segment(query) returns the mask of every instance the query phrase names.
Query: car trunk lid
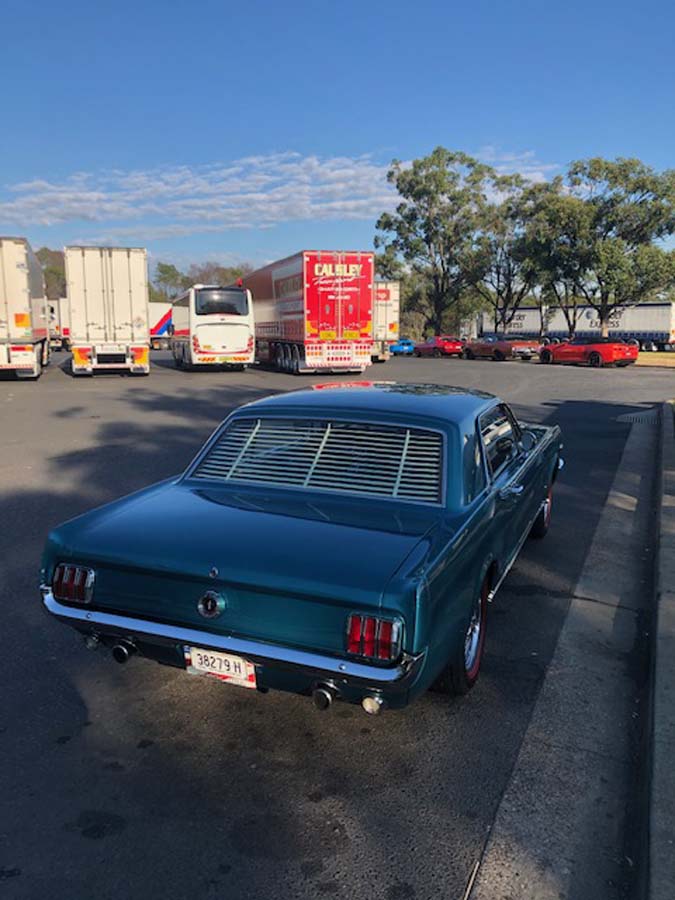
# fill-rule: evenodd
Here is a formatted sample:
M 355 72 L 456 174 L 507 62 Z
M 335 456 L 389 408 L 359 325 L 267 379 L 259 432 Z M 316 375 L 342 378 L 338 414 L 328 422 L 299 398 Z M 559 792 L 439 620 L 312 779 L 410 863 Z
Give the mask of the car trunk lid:
M 414 598 L 407 598 L 398 609 L 382 609 L 382 594 L 391 577 L 429 531 L 438 517 L 438 510 L 387 508 L 387 504 L 363 504 L 304 497 L 299 499 L 283 492 L 196 488 L 180 483 L 146 492 L 62 526 L 58 534 L 71 559 L 93 566 L 97 573 L 93 604 L 97 608 L 213 631 L 337 653 L 343 652 L 347 615 L 354 611 L 382 610 L 382 614 L 401 615 L 412 629 Z M 217 591 L 224 602 L 224 611 L 218 618 L 204 619 L 197 607 L 206 591 Z

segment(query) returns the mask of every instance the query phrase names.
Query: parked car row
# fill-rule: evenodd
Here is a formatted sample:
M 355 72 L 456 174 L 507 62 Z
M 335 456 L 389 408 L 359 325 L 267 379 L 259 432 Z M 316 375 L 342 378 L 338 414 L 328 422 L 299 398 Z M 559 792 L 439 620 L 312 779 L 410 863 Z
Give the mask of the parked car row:
M 446 335 L 438 335 L 417 343 L 408 338 L 402 338 L 390 347 L 391 355 L 398 356 L 432 357 L 437 358 L 455 356 L 468 360 L 489 359 L 500 362 L 513 359 L 528 360 L 537 357 L 542 364 L 562 364 L 585 365 L 596 368 L 607 366 L 625 367 L 635 363 L 638 357 L 639 347 L 636 342 L 612 338 L 590 337 L 580 337 L 565 341 L 543 341 L 516 335 L 486 335 L 479 339 L 469 341 Z

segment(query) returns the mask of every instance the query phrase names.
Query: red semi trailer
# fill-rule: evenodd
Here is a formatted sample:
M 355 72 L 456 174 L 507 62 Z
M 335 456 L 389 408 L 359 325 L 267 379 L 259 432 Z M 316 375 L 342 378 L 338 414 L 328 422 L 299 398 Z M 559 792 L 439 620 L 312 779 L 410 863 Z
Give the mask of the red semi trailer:
M 244 277 L 243 286 L 252 292 L 256 338 L 256 359 L 260 362 L 274 364 L 280 370 L 294 373 L 320 371 L 363 371 L 370 363 L 373 350 L 372 318 L 374 278 L 374 254 L 370 252 L 346 251 L 301 251 L 294 255 L 275 262 Z

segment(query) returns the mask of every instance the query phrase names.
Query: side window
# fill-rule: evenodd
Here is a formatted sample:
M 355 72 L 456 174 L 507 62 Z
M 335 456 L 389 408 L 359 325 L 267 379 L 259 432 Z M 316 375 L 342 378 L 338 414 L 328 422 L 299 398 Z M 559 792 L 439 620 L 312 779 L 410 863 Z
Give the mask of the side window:
M 481 435 L 488 465 L 492 475 L 497 474 L 501 469 L 517 452 L 517 443 L 518 435 L 516 431 L 517 427 L 509 410 L 503 405 L 499 405 L 483 415 L 479 421 Z
M 486 488 L 486 477 L 480 441 L 477 432 L 471 435 L 465 435 L 464 440 L 463 465 L 464 471 L 465 503 L 470 503 Z

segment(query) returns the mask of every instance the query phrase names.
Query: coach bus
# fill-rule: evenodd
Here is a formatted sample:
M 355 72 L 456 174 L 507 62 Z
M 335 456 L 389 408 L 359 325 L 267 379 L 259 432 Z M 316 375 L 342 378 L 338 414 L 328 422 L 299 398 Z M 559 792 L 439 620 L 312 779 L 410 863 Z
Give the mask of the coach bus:
M 171 348 L 176 368 L 189 369 L 195 366 L 213 366 L 242 369 L 254 362 L 255 346 L 253 307 L 251 293 L 240 285 L 225 287 L 210 285 L 196 284 L 172 302 Z

